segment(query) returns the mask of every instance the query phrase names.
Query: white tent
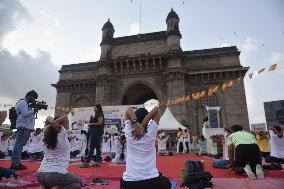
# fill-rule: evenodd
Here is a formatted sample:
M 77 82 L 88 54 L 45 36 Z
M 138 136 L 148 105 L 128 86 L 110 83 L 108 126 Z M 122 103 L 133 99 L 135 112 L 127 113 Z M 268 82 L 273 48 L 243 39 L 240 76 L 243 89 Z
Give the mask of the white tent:
M 172 113 L 168 107 L 167 107 L 161 118 L 159 123 L 159 127 L 158 130 L 178 130 L 178 128 L 187 129 L 184 126 L 177 121 Z

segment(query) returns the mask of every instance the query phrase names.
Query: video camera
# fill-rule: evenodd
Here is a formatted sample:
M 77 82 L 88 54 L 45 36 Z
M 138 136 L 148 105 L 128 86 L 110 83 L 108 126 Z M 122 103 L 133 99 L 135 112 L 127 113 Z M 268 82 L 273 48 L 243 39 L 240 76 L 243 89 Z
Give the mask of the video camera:
M 36 101 L 34 102 L 30 105 L 33 109 L 34 108 L 36 107 L 40 110 L 42 109 L 47 110 L 48 106 L 45 101 Z

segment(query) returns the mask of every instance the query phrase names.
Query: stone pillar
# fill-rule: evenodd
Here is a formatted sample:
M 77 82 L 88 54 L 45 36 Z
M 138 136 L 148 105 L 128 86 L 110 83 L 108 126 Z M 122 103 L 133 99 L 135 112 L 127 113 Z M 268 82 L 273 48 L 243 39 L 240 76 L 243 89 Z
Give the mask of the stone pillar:
M 218 101 L 223 101 L 223 106 L 221 106 L 221 110 L 224 114 L 225 119 L 224 119 L 227 125 L 239 124 L 243 126 L 245 129 L 249 130 L 249 123 L 247 107 L 244 85 L 243 81 L 240 81 L 242 82 L 236 84 L 222 92 L 222 97 L 223 98 Z
M 167 95 L 168 99 L 173 99 L 173 100 L 177 98 L 182 97 L 186 95 L 185 90 L 185 82 L 184 84 L 185 73 L 181 70 L 177 71 L 172 71 L 168 72 L 165 74 L 167 87 Z M 176 119 L 181 123 L 183 122 L 181 121 L 187 121 L 186 110 L 186 104 L 180 103 L 179 104 L 171 105 L 170 108 Z
M 139 61 L 139 70 L 142 71 L 142 59 L 137 60 Z
M 70 106 L 70 92 L 66 91 L 63 91 L 59 89 L 61 87 L 58 87 L 57 90 L 56 103 L 55 116 L 62 116 L 67 114 L 67 112 L 62 109 L 64 108 L 69 108 Z
M 121 61 L 119 63 L 120 67 L 120 71 L 122 74 L 123 70 L 123 62 Z
M 135 73 L 136 69 L 136 66 L 134 58 L 132 61 L 133 65 L 133 70 Z
M 155 66 L 156 62 L 155 63 L 155 58 L 152 58 L 153 66 L 153 70 L 155 70 Z
M 114 70 L 116 74 L 117 72 L 117 62 L 114 62 Z
M 129 62 L 130 61 L 126 60 L 127 72 L 129 72 Z
M 96 91 L 96 104 L 100 104 L 106 106 L 111 105 L 112 99 L 111 91 L 112 85 L 112 80 L 108 77 L 99 77 L 97 78 Z
M 159 55 L 159 61 L 160 69 L 162 69 L 162 59 Z
M 146 63 L 146 70 L 149 70 L 149 63 L 147 58 L 145 59 Z

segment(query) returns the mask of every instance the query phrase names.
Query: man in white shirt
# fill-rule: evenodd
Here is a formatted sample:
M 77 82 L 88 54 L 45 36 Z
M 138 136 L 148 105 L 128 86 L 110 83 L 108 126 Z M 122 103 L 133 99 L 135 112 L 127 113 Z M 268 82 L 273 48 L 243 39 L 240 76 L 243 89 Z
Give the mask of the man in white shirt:
M 156 106 L 150 113 L 144 108 L 137 109 L 134 114 L 133 109 L 129 106 L 126 112 L 125 118 L 126 122 L 125 127 L 125 133 L 127 144 L 127 148 L 126 169 L 121 180 L 121 189 L 158 189 L 170 189 L 171 187 L 170 181 L 165 177 L 159 175 L 159 173 L 156 167 L 156 153 L 155 142 L 157 134 L 157 127 L 159 123 L 160 118 L 160 114 L 159 110 Z M 152 121 L 149 123 L 150 119 Z

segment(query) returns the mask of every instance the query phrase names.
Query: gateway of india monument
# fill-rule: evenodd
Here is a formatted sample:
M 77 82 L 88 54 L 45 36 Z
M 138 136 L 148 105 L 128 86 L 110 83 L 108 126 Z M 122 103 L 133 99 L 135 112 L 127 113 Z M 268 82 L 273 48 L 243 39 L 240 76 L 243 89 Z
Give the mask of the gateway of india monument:
M 205 90 L 230 80 L 244 76 L 249 68 L 241 66 L 239 57 L 240 53 L 236 46 L 197 50 L 186 51 L 181 48 L 180 43 L 182 36 L 179 29 L 179 18 L 175 11 L 171 10 L 167 16 L 166 21 L 166 30 L 156 32 L 113 38 L 115 30 L 109 19 L 103 26 L 102 31 L 101 51 L 100 60 L 95 62 L 91 62 L 68 65 L 63 65 L 59 71 L 60 75 L 59 80 L 56 84 L 51 85 L 57 89 L 56 107 L 89 107 L 98 103 L 104 106 L 127 105 L 142 104 L 151 99 L 156 99 L 163 102 L 167 102 L 167 100 L 183 96 L 190 95 L 195 92 Z M 225 91 L 220 91 L 212 96 L 205 97 L 199 100 L 190 100 L 185 103 L 169 106 L 176 119 L 182 124 L 189 126 L 190 131 L 197 134 L 201 133 L 203 121 L 207 114 L 205 106 L 217 106 L 221 108 L 219 114 L 220 126 L 236 124 L 240 124 L 245 128 L 249 128 L 248 116 L 246 99 L 243 80 Z M 58 108 L 56 108 L 55 115 L 58 116 L 67 113 Z M 162 113 L 166 108 L 162 107 Z

